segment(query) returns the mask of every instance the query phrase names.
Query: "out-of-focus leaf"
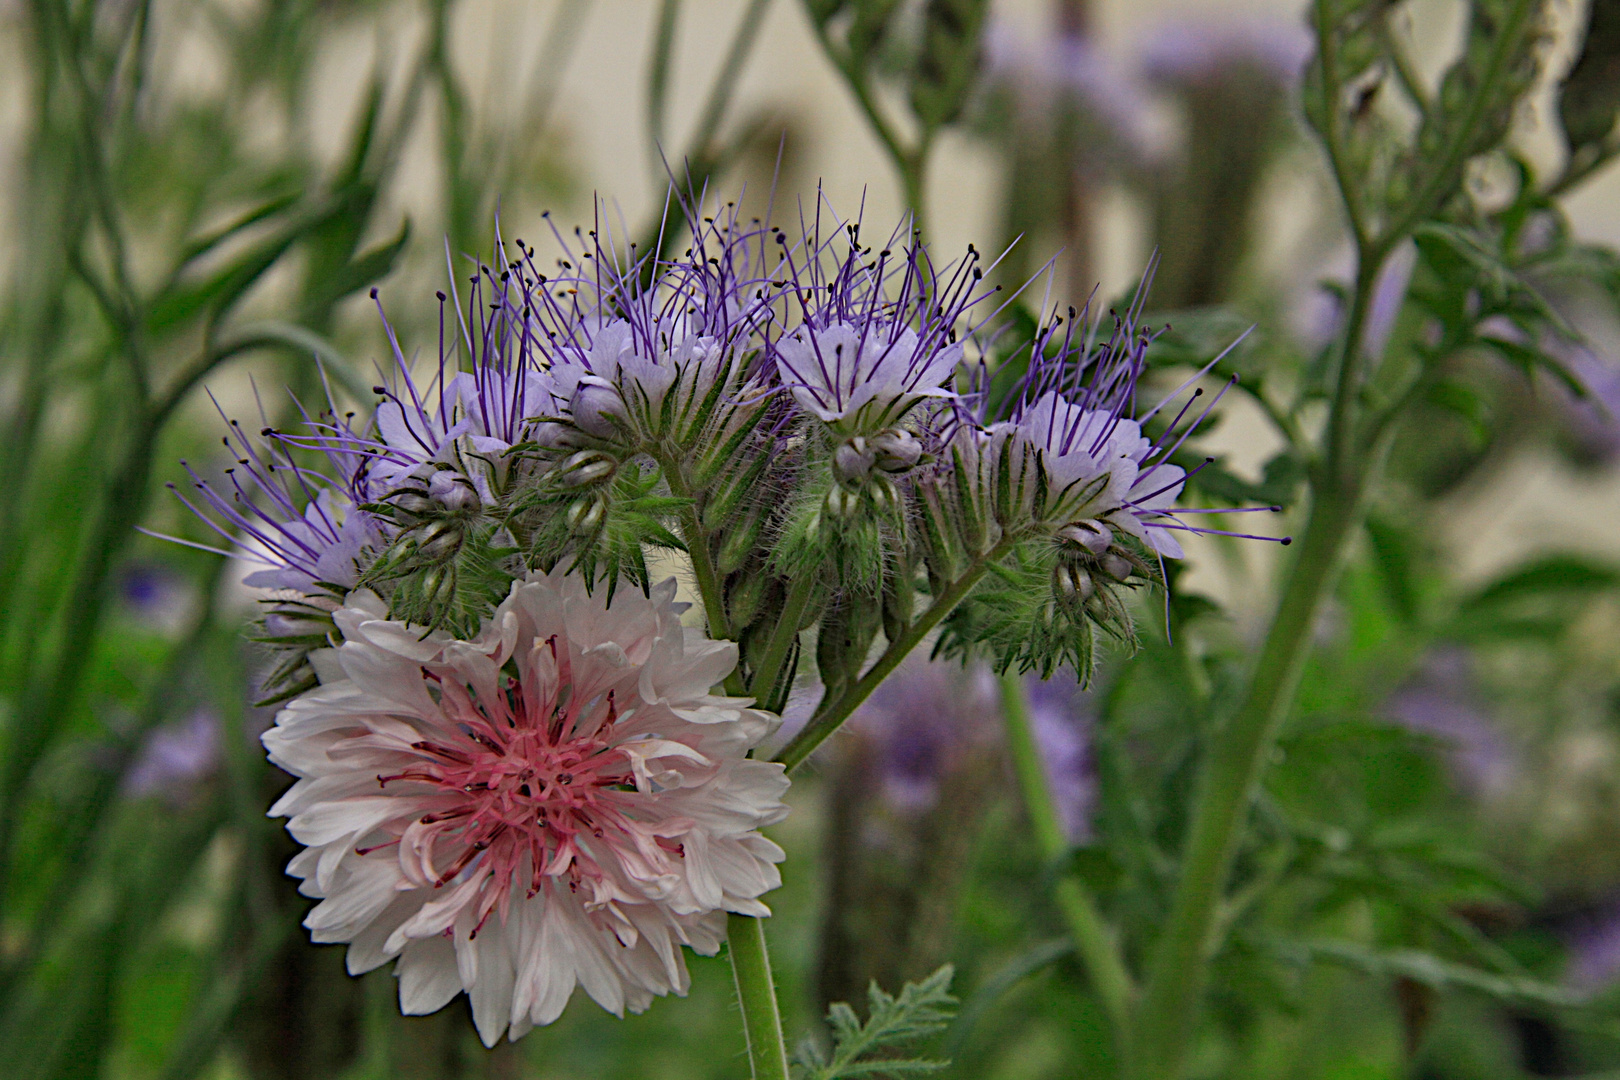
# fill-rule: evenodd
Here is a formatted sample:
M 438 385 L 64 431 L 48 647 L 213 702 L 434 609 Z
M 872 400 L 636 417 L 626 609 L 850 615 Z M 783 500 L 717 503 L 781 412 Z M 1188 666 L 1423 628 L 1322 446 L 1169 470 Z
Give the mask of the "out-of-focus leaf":
M 1274 939 L 1268 943 L 1280 958 L 1298 964 L 1319 961 L 1337 964 L 1375 977 L 1409 979 L 1435 989 L 1459 989 L 1479 993 L 1496 1000 L 1515 1005 L 1559 1009 L 1577 1009 L 1590 1004 L 1590 997 L 1577 991 L 1528 977 L 1499 975 L 1446 960 L 1427 952 L 1410 949 L 1381 950 L 1349 942 L 1317 939 L 1290 940 Z
M 329 306 L 385 277 L 392 271 L 410 236 L 410 224 L 408 220 L 403 223 L 397 237 L 353 258 L 349 263 L 333 274 L 323 279 L 306 304 L 310 309 Z
M 1060 937 L 1038 944 L 1003 967 L 983 983 L 967 1000 L 949 1031 L 942 1049 L 946 1057 L 955 1057 L 983 1016 L 1008 992 L 1025 978 L 1074 953 L 1075 947 L 1070 937 Z
M 1589 14 L 1584 42 L 1578 58 L 1558 88 L 1558 114 L 1571 152 L 1605 139 L 1614 128 L 1617 114 L 1620 110 L 1620 6 L 1609 0 L 1593 0 L 1587 7 Z
M 1588 595 L 1596 591 L 1615 588 L 1620 582 L 1620 570 L 1599 562 L 1571 555 L 1557 555 L 1541 559 L 1512 571 L 1483 588 L 1461 606 L 1464 612 L 1476 612 L 1507 601 L 1529 596 L 1542 596 L 1553 593 Z
M 1492 415 L 1489 401 L 1476 389 L 1463 381 L 1452 379 L 1446 379 L 1433 384 L 1427 395 L 1429 401 L 1461 418 L 1468 427 L 1470 441 L 1476 451 L 1482 449 L 1490 443 L 1492 435 Z
M 300 214 L 227 265 L 200 281 L 176 284 L 158 295 L 151 303 L 147 317 L 147 331 L 154 336 L 162 335 L 206 308 L 222 312 L 238 299 L 270 269 L 293 244 L 319 227 L 340 210 L 333 203 L 325 202 Z
M 1385 596 L 1394 612 L 1403 622 L 1410 623 L 1415 619 L 1417 611 L 1417 592 L 1413 576 L 1413 540 L 1408 533 L 1384 518 L 1373 514 L 1368 516 L 1365 525 L 1375 558 L 1375 565 Z
M 1096 845 L 1086 845 L 1072 848 L 1063 859 L 1060 870 L 1079 878 L 1092 893 L 1109 893 L 1118 885 L 1124 870 L 1106 848 Z

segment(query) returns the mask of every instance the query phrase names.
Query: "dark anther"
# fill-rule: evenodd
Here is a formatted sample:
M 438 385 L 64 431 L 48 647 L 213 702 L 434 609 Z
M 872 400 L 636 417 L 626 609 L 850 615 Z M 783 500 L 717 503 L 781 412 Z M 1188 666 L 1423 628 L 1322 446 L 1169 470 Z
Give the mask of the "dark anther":
M 369 294 L 370 298 L 375 299 L 379 296 L 379 292 L 378 288 L 374 286 L 370 289 Z

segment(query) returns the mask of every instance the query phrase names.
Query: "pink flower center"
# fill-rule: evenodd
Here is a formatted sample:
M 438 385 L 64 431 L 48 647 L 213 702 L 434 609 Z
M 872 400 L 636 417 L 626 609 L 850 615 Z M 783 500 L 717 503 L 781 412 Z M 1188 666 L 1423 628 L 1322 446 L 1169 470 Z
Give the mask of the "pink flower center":
M 419 757 L 397 774 L 377 776 L 380 786 L 411 782 L 415 804 L 428 809 L 394 841 L 356 850 L 362 854 L 399 842 L 402 860 L 419 860 L 421 876 L 439 889 L 469 870 L 484 881 L 478 906 L 478 926 L 499 906 L 503 919 L 514 881 L 523 881 L 530 897 L 539 892 L 547 876 L 567 881 L 572 890 L 588 878 L 599 882 L 605 873 L 597 860 L 606 847 L 621 848 L 639 829 L 629 814 L 637 797 L 631 758 L 612 742 L 617 714 L 612 692 L 592 702 L 542 703 L 545 723 L 529 715 L 516 680 L 509 679 L 494 703 L 474 698 L 466 688 L 440 681 L 442 709 L 455 725 L 454 733 L 412 744 Z M 682 854 L 680 845 L 659 836 L 654 845 L 663 857 Z

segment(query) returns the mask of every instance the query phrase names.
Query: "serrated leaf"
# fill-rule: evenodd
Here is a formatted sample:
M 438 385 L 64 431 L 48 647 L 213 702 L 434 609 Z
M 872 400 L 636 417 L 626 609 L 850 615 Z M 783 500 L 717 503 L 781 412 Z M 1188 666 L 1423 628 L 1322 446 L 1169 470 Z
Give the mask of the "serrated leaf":
M 871 1057 L 874 1053 L 898 1047 L 944 1030 L 952 1019 L 957 999 L 948 992 L 955 968 L 947 963 L 919 983 L 907 982 L 898 996 L 888 994 L 873 982 L 869 989 L 868 1020 L 863 1024 L 848 1003 L 839 1002 L 831 1005 L 826 1018 L 833 1031 L 834 1045 L 830 1056 L 814 1047 L 808 1054 L 803 1048 L 796 1056 L 795 1080 L 848 1080 L 859 1077 L 895 1075 L 921 1075 L 947 1068 L 948 1061 L 900 1057 Z

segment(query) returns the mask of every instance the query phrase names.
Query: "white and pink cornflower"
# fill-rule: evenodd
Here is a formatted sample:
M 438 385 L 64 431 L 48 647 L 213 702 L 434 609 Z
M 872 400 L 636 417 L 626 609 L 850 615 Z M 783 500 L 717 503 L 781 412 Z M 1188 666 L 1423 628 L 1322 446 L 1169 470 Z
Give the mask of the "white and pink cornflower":
M 377 596 L 357 591 L 334 616 L 343 643 L 313 659 L 323 684 L 290 702 L 263 739 L 273 762 L 300 778 L 272 809 L 306 848 L 287 868 L 320 903 L 305 920 L 315 942 L 349 942 L 348 967 L 356 975 L 396 958 L 402 1010 L 430 1013 L 465 991 L 486 1045 L 557 1019 L 577 985 L 610 1012 L 641 1011 L 658 995 L 688 990 L 682 945 L 712 955 L 725 935 L 725 912 L 767 915 L 761 896 L 778 885 L 782 850 L 757 831 L 785 817 L 783 767 L 745 756 L 778 722 L 745 700 L 709 694 L 736 664 L 737 648 L 681 626 L 673 579 L 645 595 L 621 589 L 610 605 L 579 578 L 558 572 L 519 579 L 475 639 L 457 640 L 391 619 Z

